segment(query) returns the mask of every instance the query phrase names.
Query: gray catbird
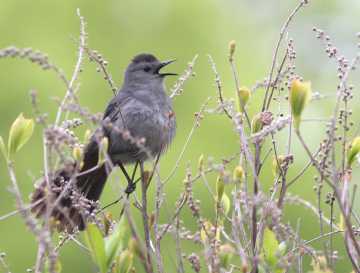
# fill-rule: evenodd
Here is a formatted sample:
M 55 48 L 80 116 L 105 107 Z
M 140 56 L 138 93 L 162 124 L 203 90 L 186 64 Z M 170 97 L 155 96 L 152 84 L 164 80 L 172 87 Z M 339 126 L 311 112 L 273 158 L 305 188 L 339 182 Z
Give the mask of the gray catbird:
M 139 54 L 133 58 L 126 70 L 123 85 L 115 97 L 111 100 L 106 109 L 103 118 L 103 125 L 94 134 L 85 148 L 82 167 L 78 169 L 78 175 L 73 187 L 60 197 L 61 191 L 52 189 L 45 199 L 46 185 L 44 178 L 31 197 L 34 205 L 32 210 L 38 217 L 46 214 L 50 204 L 59 201 L 53 209 L 51 215 L 57 224 L 58 229 L 72 231 L 76 226 L 81 230 L 85 228 L 85 221 L 87 216 L 93 210 L 94 204 L 99 198 L 111 169 L 107 163 L 98 166 L 99 148 L 99 134 L 107 137 L 109 141 L 108 154 L 111 160 L 112 166 L 120 166 L 128 179 L 128 187 L 126 191 L 129 195 L 134 189 L 134 175 L 131 179 L 124 168 L 124 164 L 141 164 L 150 157 L 156 158 L 165 151 L 175 135 L 176 123 L 171 101 L 165 92 L 164 81 L 165 76 L 177 74 L 171 73 L 160 73 L 161 69 L 174 60 L 161 62 L 151 54 Z M 77 165 L 69 165 L 56 172 L 50 186 L 54 189 L 64 189 L 74 176 Z M 144 141 L 141 145 L 133 139 Z

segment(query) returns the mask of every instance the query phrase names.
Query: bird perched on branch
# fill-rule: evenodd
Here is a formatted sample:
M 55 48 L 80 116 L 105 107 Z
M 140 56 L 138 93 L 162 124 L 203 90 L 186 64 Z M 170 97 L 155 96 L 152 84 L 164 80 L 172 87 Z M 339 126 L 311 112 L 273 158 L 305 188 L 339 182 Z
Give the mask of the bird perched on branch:
M 130 194 L 135 189 L 134 174 L 130 178 L 123 165 L 130 164 L 135 164 L 134 173 L 138 165 L 151 158 L 158 158 L 166 149 L 175 135 L 176 123 L 171 101 L 165 91 L 164 78 L 169 75 L 177 75 L 173 73 L 162 73 L 162 68 L 173 62 L 174 60 L 161 62 L 151 54 L 139 54 L 133 58 L 126 70 L 123 85 L 117 94 L 109 103 L 105 111 L 102 124 L 93 135 L 84 150 L 83 160 L 81 167 L 76 164 L 71 164 L 55 172 L 50 182 L 43 178 L 40 184 L 32 195 L 33 211 L 37 217 L 47 216 L 54 220 L 59 230 L 73 231 L 77 226 L 80 231 L 85 228 L 86 219 L 94 208 L 94 204 L 99 199 L 108 176 L 114 166 L 120 166 L 128 181 L 126 193 Z M 99 163 L 99 151 L 103 138 L 106 136 L 108 160 Z

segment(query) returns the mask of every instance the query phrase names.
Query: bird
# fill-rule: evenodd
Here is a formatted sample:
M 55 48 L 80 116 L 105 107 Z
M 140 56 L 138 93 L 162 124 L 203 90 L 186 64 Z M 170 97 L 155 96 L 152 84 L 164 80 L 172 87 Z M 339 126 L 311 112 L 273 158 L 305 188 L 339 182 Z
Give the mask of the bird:
M 83 231 L 86 227 L 86 220 L 94 209 L 94 205 L 99 199 L 110 173 L 115 166 L 119 166 L 127 178 L 128 186 L 125 191 L 128 195 L 135 190 L 134 173 L 131 178 L 126 172 L 125 165 L 133 164 L 135 173 L 138 165 L 150 159 L 159 158 L 167 149 L 174 138 L 176 130 L 176 118 L 173 110 L 171 98 L 167 95 L 164 80 L 167 76 L 178 75 L 174 73 L 162 73 L 163 68 L 176 60 L 160 61 L 151 53 L 142 53 L 135 56 L 125 70 L 122 86 L 108 104 L 104 113 L 101 125 L 95 131 L 84 149 L 83 160 L 80 167 L 77 163 L 67 164 L 55 172 L 50 182 L 51 190 L 47 189 L 49 182 L 42 178 L 41 182 L 37 185 L 31 197 L 32 211 L 38 218 L 50 215 L 58 230 L 72 232 L 77 229 Z M 105 136 L 108 141 L 107 152 L 109 160 L 99 164 L 99 158 L 100 142 Z

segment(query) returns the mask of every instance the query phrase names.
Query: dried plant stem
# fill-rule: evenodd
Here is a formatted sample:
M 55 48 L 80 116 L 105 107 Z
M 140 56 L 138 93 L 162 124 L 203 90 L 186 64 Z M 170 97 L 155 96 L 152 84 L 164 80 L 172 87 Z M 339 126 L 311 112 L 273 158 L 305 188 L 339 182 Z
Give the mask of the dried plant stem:
M 181 247 L 180 242 L 179 234 L 180 224 L 179 216 L 178 214 L 175 218 L 175 228 L 176 226 L 175 233 L 176 249 L 176 253 L 178 264 L 177 269 L 178 273 L 185 273 L 182 257 Z
M 80 20 L 80 42 L 78 54 L 78 59 L 76 64 L 70 81 L 67 88 L 67 91 L 58 109 L 57 116 L 56 114 L 55 127 L 59 124 L 63 110 L 64 107 L 67 101 L 73 94 L 73 88 L 74 84 L 78 77 L 81 70 L 81 67 L 84 55 L 84 49 L 86 44 L 86 40 L 85 25 L 84 19 L 81 15 L 79 9 L 77 9 L 77 14 Z
M 146 177 L 144 166 L 143 162 L 140 162 L 141 180 L 142 197 L 141 210 L 142 214 L 144 231 L 146 250 L 146 260 L 149 266 L 148 267 L 149 272 L 146 273 L 151 273 L 153 272 L 153 268 L 151 256 L 152 250 L 151 246 L 150 231 L 149 222 L 149 218 L 147 210 L 147 195 L 148 181 Z
M 153 226 L 155 241 L 155 253 L 156 259 L 157 269 L 159 273 L 163 273 L 164 271 L 163 261 L 161 253 L 161 241 L 159 238 L 159 228 L 158 223 L 159 225 L 160 210 L 163 200 L 163 185 L 164 185 L 161 180 L 158 173 L 157 172 L 156 179 L 156 185 L 155 206 L 155 211 L 154 228 Z M 154 169 L 153 173 L 158 170 Z
M 126 197 L 126 199 L 124 203 L 124 212 L 128 222 L 132 236 L 135 239 L 139 246 L 140 254 L 139 252 L 139 257 L 142 262 L 144 269 L 146 273 L 152 273 L 153 271 L 152 267 L 150 266 L 152 265 L 147 262 L 147 250 L 145 246 L 143 244 L 141 239 L 138 234 L 134 221 L 131 214 L 129 205 L 129 201 Z
M 222 86 L 219 74 L 218 74 L 215 63 L 211 56 L 212 55 L 208 55 L 209 60 L 213 71 L 215 75 L 215 81 L 217 88 L 218 92 L 218 96 L 221 108 L 222 108 L 226 116 L 231 120 L 232 120 L 232 115 L 230 114 L 225 106 L 224 98 L 223 97 Z
M 360 258 L 360 248 L 359 244 L 356 239 L 356 237 L 354 233 L 350 219 L 350 217 L 346 211 L 342 202 L 341 201 L 341 195 L 337 186 L 335 185 L 325 177 L 324 178 L 324 179 L 333 190 L 341 213 L 343 215 L 346 227 L 346 232 L 348 235 L 356 251 L 356 255 Z M 311 159 L 314 165 L 320 174 L 322 174 L 322 171 L 318 164 L 318 162 L 313 158 L 311 153 L 304 140 L 301 135 L 299 130 L 296 130 L 296 133 L 301 143 L 308 155 Z M 348 256 L 351 260 L 353 259 L 352 255 L 348 250 L 347 252 Z M 347 236 L 345 236 L 345 242 L 347 242 Z
M 180 163 L 187 148 L 189 144 L 196 129 L 200 126 L 200 122 L 203 118 L 203 114 L 211 98 L 212 97 L 208 97 L 201 107 L 199 111 L 195 114 L 195 119 L 192 127 L 189 132 L 181 151 L 172 169 L 169 174 L 163 181 L 164 184 L 168 183 L 170 180 L 174 175 L 179 167 Z
M 278 41 L 276 45 L 275 50 L 273 56 L 272 63 L 267 84 L 264 98 L 263 103 L 262 110 L 263 112 L 266 108 L 266 103 L 268 99 L 270 86 L 271 85 L 274 72 L 279 51 L 281 43 L 290 24 L 293 19 L 299 10 L 306 4 L 306 0 L 301 0 L 300 2 L 295 8 L 289 16 L 282 27 L 280 33 Z
M 240 82 L 234 58 L 229 58 L 229 61 L 230 63 L 233 76 L 236 90 L 237 94 L 237 97 L 239 97 L 240 86 Z M 241 110 L 244 114 L 247 122 L 248 128 L 251 128 L 251 122 L 245 106 L 241 102 L 240 104 Z
M 258 195 L 259 187 L 258 181 L 259 180 L 254 177 L 253 188 L 253 194 L 252 215 L 252 240 L 253 262 L 253 267 L 252 272 L 254 273 L 258 273 L 258 268 L 257 253 L 256 240 L 258 235 L 257 222 L 257 206 L 256 204 Z M 257 175 L 259 173 L 258 172 L 260 164 L 260 156 L 261 148 L 260 144 L 255 143 L 255 170 Z
M 8 171 L 12 185 L 12 191 L 15 197 L 18 208 L 21 215 L 24 219 L 27 226 L 34 234 L 37 238 L 39 243 L 39 249 L 35 271 L 37 273 L 42 273 L 43 261 L 44 261 L 43 256 L 46 250 L 53 255 L 53 249 L 50 238 L 48 233 L 43 233 L 43 231 L 38 228 L 37 222 L 26 207 L 23 201 L 22 197 L 17 181 L 15 173 L 13 166 L 13 162 L 9 161 L 8 164 Z M 50 273 L 54 273 L 55 271 L 54 260 L 50 258 Z

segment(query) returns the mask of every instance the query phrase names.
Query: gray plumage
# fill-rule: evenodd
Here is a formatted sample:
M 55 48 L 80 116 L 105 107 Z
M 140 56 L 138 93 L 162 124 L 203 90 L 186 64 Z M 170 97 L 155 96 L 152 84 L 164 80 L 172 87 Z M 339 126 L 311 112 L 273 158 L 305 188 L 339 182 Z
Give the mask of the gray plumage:
M 164 151 L 174 137 L 176 125 L 171 102 L 165 91 L 163 74 L 159 74 L 157 70 L 162 63 L 156 60 L 152 62 L 132 62 L 126 70 L 124 85 L 110 103 L 105 113 L 104 118 L 108 118 L 117 128 L 123 131 L 128 130 L 132 138 L 145 138 L 145 148 L 148 149 L 153 157 Z M 143 161 L 147 159 L 146 152 L 140 152 L 136 145 L 129 145 L 129 142 L 121 138 L 116 130 L 110 130 L 107 134 L 109 138 L 110 142 L 109 154 L 114 162 L 120 161 L 125 164 L 139 161 Z M 148 72 L 144 70 L 150 69 Z
M 175 134 L 176 123 L 171 101 L 165 92 L 164 81 L 165 76 L 176 74 L 168 73 L 160 73 L 160 69 L 173 61 L 160 62 L 152 54 L 139 54 L 132 61 L 126 69 L 123 86 L 108 105 L 104 113 L 104 126 L 98 129 L 85 149 L 83 165 L 79 172 L 87 173 L 77 177 L 76 187 L 61 199 L 60 208 L 54 209 L 52 216 L 59 222 L 58 229 L 72 231 L 76 226 L 81 230 L 85 228 L 86 215 L 93 209 L 92 205 L 85 212 L 75 206 L 72 196 L 75 192 L 79 192 L 89 200 L 93 202 L 99 199 L 110 171 L 109 166 L 104 164 L 97 168 L 99 151 L 97 134 L 101 134 L 109 138 L 108 153 L 114 166 L 139 162 L 143 162 L 149 158 L 149 154 L 154 158 L 164 152 L 171 142 Z M 63 185 L 63 181 L 68 182 L 77 166 L 73 168 L 66 168 L 58 170 L 52 183 L 55 188 Z M 35 191 L 32 197 L 32 202 L 37 202 L 45 196 L 45 180 Z M 46 201 L 36 204 L 32 211 L 39 217 L 46 212 Z M 144 150 L 123 136 L 122 132 L 129 132 L 131 138 L 144 140 Z M 55 201 L 59 194 L 55 190 L 52 194 Z M 95 169 L 89 172 L 85 171 Z

